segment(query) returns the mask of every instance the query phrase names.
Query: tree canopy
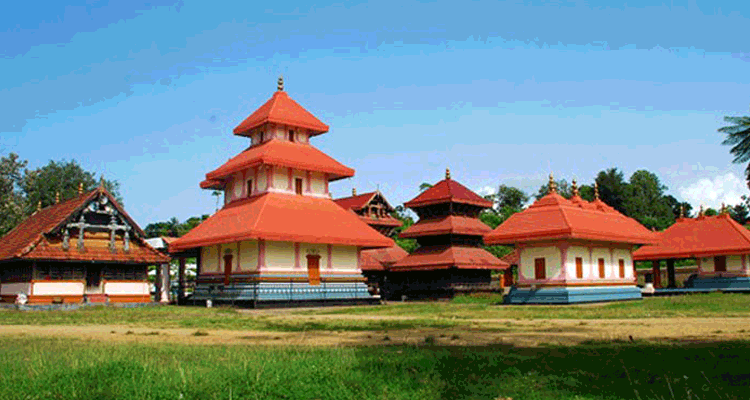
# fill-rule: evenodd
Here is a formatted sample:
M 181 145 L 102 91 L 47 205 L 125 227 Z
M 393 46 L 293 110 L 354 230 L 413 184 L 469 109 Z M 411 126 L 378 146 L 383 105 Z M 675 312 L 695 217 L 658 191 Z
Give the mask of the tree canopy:
M 144 229 L 145 234 L 149 238 L 166 236 L 167 237 L 180 237 L 199 225 L 202 222 L 209 218 L 209 214 L 204 214 L 199 217 L 195 216 L 189 218 L 181 224 L 178 219 L 174 217 L 167 221 L 157 222 L 148 224 Z
M 734 155 L 733 163 L 741 164 L 750 161 L 750 116 L 742 116 L 738 117 L 730 116 L 725 116 L 724 121 L 730 125 L 719 128 L 718 131 L 727 135 L 722 144 L 725 145 L 731 145 L 730 154 Z M 750 163 L 745 170 L 747 184 L 750 188 Z

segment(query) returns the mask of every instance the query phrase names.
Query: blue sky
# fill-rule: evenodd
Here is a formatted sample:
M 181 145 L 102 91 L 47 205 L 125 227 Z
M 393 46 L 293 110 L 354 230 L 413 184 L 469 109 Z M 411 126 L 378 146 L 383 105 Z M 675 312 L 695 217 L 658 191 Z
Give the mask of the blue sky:
M 403 1 L 320 5 L 280 2 L 82 2 L 70 5 L 13 2 L 0 15 L 0 155 L 16 152 L 34 168 L 58 159 L 77 159 L 85 168 L 120 181 L 127 210 L 141 225 L 175 216 L 180 219 L 214 211 L 215 198 L 197 186 L 206 174 L 246 147 L 247 139 L 231 135 L 231 130 L 274 93 L 277 75 L 284 74 L 288 94 L 331 127 L 331 132 L 313 139 L 313 144 L 356 171 L 356 177 L 331 184 L 334 197 L 380 188 L 393 205 L 416 196 L 420 182 L 438 182 L 450 166 L 453 178 L 482 193 L 503 183 L 534 193 L 552 170 L 557 177 L 590 183 L 598 171 L 616 166 L 628 176 L 640 168 L 657 173 L 672 195 L 695 205 L 717 206 L 749 193 L 742 179 L 745 165 L 734 165 L 720 133 L 723 115 L 747 115 L 750 111 L 750 2 L 559 1 L 417 2 Z

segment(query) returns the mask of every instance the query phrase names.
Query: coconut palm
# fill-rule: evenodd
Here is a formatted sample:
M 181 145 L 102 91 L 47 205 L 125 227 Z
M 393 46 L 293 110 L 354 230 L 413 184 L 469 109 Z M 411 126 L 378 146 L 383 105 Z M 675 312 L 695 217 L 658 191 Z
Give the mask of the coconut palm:
M 750 161 L 750 116 L 741 116 L 739 117 L 725 116 L 724 121 L 732 125 L 719 128 L 718 131 L 728 135 L 722 143 L 725 145 L 731 145 L 730 153 L 734 156 L 733 163 L 744 163 Z M 748 164 L 745 171 L 748 187 L 750 187 L 750 164 Z

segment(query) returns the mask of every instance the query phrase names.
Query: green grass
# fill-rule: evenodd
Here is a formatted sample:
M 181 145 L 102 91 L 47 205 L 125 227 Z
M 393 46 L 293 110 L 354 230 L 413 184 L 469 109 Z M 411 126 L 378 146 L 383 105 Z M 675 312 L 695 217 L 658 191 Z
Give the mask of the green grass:
M 750 342 L 740 342 L 691 344 L 677 343 L 593 343 L 570 347 L 521 348 L 498 346 L 476 347 L 394 346 L 326 349 L 299 347 L 262 348 L 239 346 L 189 346 L 173 344 L 112 344 L 90 341 L 16 338 L 0 340 L 0 398 L 5 399 L 379 399 L 631 399 L 721 399 L 746 398 L 750 377 L 747 368 L 750 357 Z

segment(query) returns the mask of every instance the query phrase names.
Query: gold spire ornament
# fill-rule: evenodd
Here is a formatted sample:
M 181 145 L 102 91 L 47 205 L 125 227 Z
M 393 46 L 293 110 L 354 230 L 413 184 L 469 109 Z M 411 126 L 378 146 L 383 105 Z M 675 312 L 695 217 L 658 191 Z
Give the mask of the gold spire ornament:
M 573 196 L 578 197 L 579 197 L 579 190 L 578 188 L 576 179 L 574 178 L 572 181 L 572 192 Z
M 699 209 L 699 213 L 698 215 L 699 217 L 703 217 L 704 216 L 704 212 L 703 205 L 701 204 Z
M 82 195 L 83 191 L 83 184 L 84 183 L 80 182 L 78 188 L 78 195 Z
M 682 218 L 686 217 L 685 216 L 685 209 L 684 204 L 681 204 L 680 207 L 680 213 L 679 217 Z
M 449 168 L 446 168 L 445 179 L 451 179 L 451 174 Z
M 552 171 L 549 176 L 549 184 L 548 182 L 549 188 L 549 192 L 552 193 L 556 193 L 557 191 L 557 187 L 554 179 Z
M 283 77 L 284 76 L 280 75 L 277 81 L 277 90 L 280 91 L 284 91 L 284 82 Z
M 600 196 L 599 195 L 599 191 L 598 184 L 595 180 L 594 185 L 594 192 L 595 200 L 599 200 Z
M 726 209 L 725 203 L 722 202 L 721 209 L 720 213 L 723 214 L 727 213 L 727 207 Z
M 59 204 L 60 200 L 60 193 L 58 190 L 56 193 L 55 200 L 55 204 Z
M 39 202 L 38 200 L 37 206 L 37 210 L 36 210 L 37 212 L 41 210 L 42 208 L 42 204 L 41 199 Z
M 352 188 L 352 196 L 356 196 L 357 195 L 357 191 L 356 188 Z

